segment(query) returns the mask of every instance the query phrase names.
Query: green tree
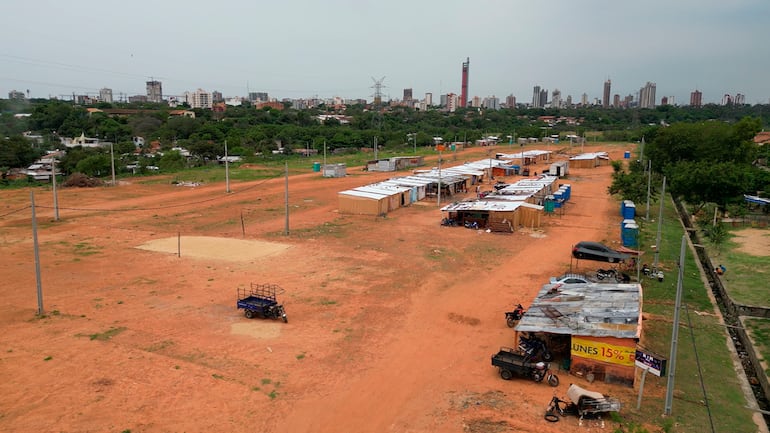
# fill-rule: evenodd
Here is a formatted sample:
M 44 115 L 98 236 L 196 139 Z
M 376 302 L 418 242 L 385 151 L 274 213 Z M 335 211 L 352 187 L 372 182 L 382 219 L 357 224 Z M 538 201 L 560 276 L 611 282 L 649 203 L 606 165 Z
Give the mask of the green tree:
M 23 168 L 28 166 L 42 155 L 42 151 L 33 147 L 30 141 L 22 136 L 18 135 L 2 140 L 0 138 L 0 167 L 17 168 Z
M 90 176 L 99 177 L 111 173 L 111 163 L 109 158 L 107 155 L 99 153 L 100 154 L 93 154 L 84 158 L 77 163 L 76 167 L 76 171 Z

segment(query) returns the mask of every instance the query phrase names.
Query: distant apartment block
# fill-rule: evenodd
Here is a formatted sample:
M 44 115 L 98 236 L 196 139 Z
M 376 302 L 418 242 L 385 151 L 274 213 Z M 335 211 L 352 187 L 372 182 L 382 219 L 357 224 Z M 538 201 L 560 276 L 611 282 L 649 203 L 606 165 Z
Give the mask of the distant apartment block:
M 433 105 L 432 97 L 432 93 L 426 93 L 425 96 L 425 104 L 428 108 L 429 107 Z
M 26 99 L 25 96 L 24 92 L 19 91 L 15 90 L 11 90 L 8 94 L 8 99 L 13 100 L 22 100 Z
M 561 93 L 559 89 L 554 89 L 552 92 L 552 96 L 551 107 L 556 108 L 561 108 L 562 102 L 561 97 Z
M 515 96 L 511 94 L 506 97 L 506 107 L 510 109 L 515 108 L 516 106 L 516 98 Z
M 654 108 L 656 104 L 656 84 L 651 82 L 647 82 L 644 87 L 641 88 L 639 92 L 639 108 Z
M 211 92 L 212 97 L 212 101 L 215 103 L 220 102 L 224 102 L 224 98 L 222 93 L 218 91 L 215 91 Z
M 482 103 L 482 107 L 485 108 L 493 110 L 499 110 L 500 108 L 500 103 L 499 98 L 498 98 L 494 96 L 490 96 L 492 97 L 487 97 L 483 99 Z
M 702 92 L 696 89 L 695 91 L 691 92 L 690 97 L 690 106 L 697 107 L 699 107 L 698 108 L 702 106 Z
M 112 89 L 108 88 L 103 88 L 99 90 L 99 101 L 101 102 L 108 103 L 112 103 L 113 101 L 113 96 Z
M 205 90 L 199 88 L 194 92 L 185 92 L 185 101 L 189 104 L 191 108 L 211 109 L 213 105 L 213 98 L 212 93 L 204 91 Z
M 148 102 L 148 97 L 145 95 L 132 95 L 134 96 L 129 96 L 128 99 L 129 103 L 135 103 Z
M 147 101 L 152 102 L 158 103 L 162 102 L 163 97 L 162 92 L 162 85 L 160 81 L 151 80 L 146 82 L 146 87 Z
M 603 93 L 602 104 L 603 108 L 609 108 L 610 104 L 611 84 L 611 80 L 607 79 L 604 83 Z
M 411 101 L 413 98 L 413 93 L 411 88 L 406 88 L 404 89 L 403 90 L 403 101 Z
M 267 102 L 268 100 L 268 93 L 266 92 L 249 92 L 248 94 L 248 98 L 250 102 Z
M 532 105 L 533 108 L 540 108 L 540 95 L 541 89 L 539 85 L 537 85 L 533 87 Z

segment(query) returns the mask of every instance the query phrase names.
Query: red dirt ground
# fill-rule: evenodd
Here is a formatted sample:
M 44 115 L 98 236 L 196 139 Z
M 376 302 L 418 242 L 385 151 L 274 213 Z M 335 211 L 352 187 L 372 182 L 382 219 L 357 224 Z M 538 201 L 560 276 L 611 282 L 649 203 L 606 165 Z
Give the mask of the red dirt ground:
M 500 346 L 513 345 L 514 332 L 506 326 L 503 313 L 519 302 L 527 306 L 547 278 L 568 269 L 571 245 L 581 240 L 596 240 L 618 245 L 619 206 L 606 192 L 612 169 L 608 166 L 591 169 L 571 169 L 572 199 L 562 216 L 548 216 L 540 230 L 521 229 L 509 236 L 441 226 L 436 201 L 425 201 L 382 217 L 339 215 L 336 192 L 391 177 L 394 173 L 368 173 L 349 166 L 347 178 L 326 179 L 313 172 L 290 177 L 290 236 L 284 236 L 284 178 L 232 184 L 227 195 L 223 183 L 181 188 L 167 181 L 153 184 L 132 183 L 113 188 L 59 189 L 60 222 L 53 222 L 52 193 L 39 189 L 35 192 L 45 317 L 38 318 L 30 209 L 10 213 L 29 205 L 29 191 L 0 191 L 0 244 L 3 252 L 0 321 L 2 340 L 0 355 L 0 430 L 6 432 L 54 431 L 71 432 L 331 432 L 557 432 L 577 429 L 576 417 L 550 425 L 542 417 L 552 395 L 564 396 L 570 381 L 619 397 L 631 408 L 636 397 L 634 390 L 594 383 L 560 372 L 561 384 L 555 388 L 521 379 L 501 381 L 489 358 Z M 236 289 L 252 282 L 276 283 L 287 289 L 282 298 L 290 322 L 248 319 L 235 307 Z M 232 242 L 228 255 L 199 236 L 261 242 Z M 487 148 L 464 150 L 452 164 L 486 157 Z M 137 248 L 153 241 L 165 243 L 160 252 Z M 614 159 L 622 158 L 624 147 L 607 148 Z M 600 426 L 584 422 L 581 431 L 601 431 Z M 177 256 L 177 235 L 181 237 L 181 257 Z

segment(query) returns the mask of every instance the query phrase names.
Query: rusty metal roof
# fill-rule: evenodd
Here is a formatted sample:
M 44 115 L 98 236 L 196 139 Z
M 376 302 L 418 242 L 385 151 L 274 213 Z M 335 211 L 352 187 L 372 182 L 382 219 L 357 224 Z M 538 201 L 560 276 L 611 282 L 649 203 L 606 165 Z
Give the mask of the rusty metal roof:
M 520 332 L 543 332 L 581 336 L 628 338 L 639 338 L 641 330 L 642 288 L 639 283 L 631 284 L 598 284 L 582 287 L 571 287 L 548 284 L 544 285 L 515 329 Z

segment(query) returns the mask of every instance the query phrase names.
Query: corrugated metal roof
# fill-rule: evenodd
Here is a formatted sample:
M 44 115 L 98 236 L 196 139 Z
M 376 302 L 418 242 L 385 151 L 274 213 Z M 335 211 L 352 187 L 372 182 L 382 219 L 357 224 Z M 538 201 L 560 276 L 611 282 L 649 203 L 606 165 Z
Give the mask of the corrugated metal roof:
M 340 191 L 338 194 L 367 198 L 379 200 L 383 199 L 387 197 L 387 195 L 368 192 L 355 190 L 348 190 L 344 191 Z
M 463 201 L 450 204 L 442 208 L 441 211 L 513 211 L 522 205 L 523 202 L 517 201 L 485 201 Z
M 515 329 L 520 332 L 543 332 L 573 335 L 626 338 L 639 338 L 641 328 L 642 286 L 636 284 L 595 284 L 583 287 L 571 287 L 547 284 L 543 286 L 535 299 Z
M 587 160 L 599 158 L 609 158 L 609 156 L 607 152 L 594 152 L 592 153 L 586 153 L 578 155 L 575 156 L 570 158 L 570 160 Z

